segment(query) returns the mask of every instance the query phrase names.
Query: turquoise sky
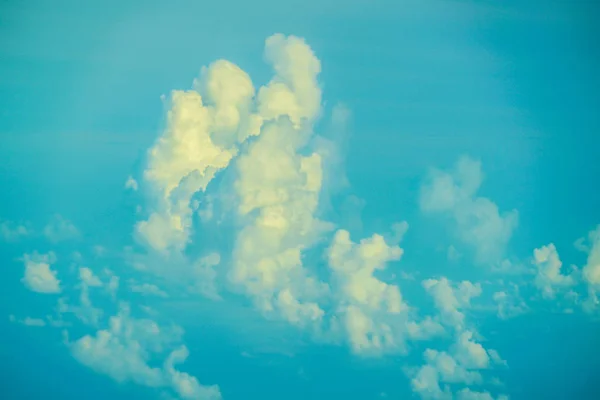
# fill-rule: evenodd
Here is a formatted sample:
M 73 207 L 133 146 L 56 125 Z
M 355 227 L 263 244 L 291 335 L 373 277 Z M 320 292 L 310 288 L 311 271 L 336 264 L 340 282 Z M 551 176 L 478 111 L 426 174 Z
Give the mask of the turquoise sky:
M 591 1 L 378 1 L 251 1 L 7 1 L 0 3 L 0 294 L 0 374 L 0 397 L 8 399 L 357 399 L 445 399 L 468 400 L 600 399 L 600 188 L 600 116 L 597 5 Z

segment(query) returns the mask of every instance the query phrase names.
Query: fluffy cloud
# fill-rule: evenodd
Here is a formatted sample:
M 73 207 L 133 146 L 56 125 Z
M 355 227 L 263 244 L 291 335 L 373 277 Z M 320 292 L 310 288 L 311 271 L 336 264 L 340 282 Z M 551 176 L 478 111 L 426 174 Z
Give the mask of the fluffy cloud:
M 192 221 L 191 199 L 196 192 L 205 190 L 218 171 L 226 168 L 237 153 L 237 143 L 249 136 L 257 134 L 262 122 L 258 116 L 250 113 L 250 102 L 254 94 L 254 88 L 248 75 L 238 67 L 228 61 L 220 60 L 202 70 L 200 79 L 195 82 L 195 90 L 173 92 L 165 131 L 148 154 L 147 168 L 144 172 L 144 179 L 152 196 L 153 207 L 147 219 L 138 223 L 137 234 L 141 241 L 157 251 L 182 250 L 188 242 Z
M 9 317 L 9 321 L 11 322 L 23 324 L 23 325 L 33 327 L 42 327 L 46 326 L 46 321 L 42 319 L 38 318 L 26 317 L 25 318 L 21 320 L 17 320 L 17 319 L 14 315 L 10 315 Z
M 8 242 L 12 242 L 24 237 L 31 235 L 32 231 L 24 225 L 15 223 L 10 221 L 0 221 L 0 239 Z
M 473 391 L 468 388 L 464 388 L 457 393 L 457 400 L 494 400 L 494 397 L 488 392 L 483 392 Z M 496 396 L 496 400 L 509 400 L 508 396 L 502 395 Z
M 523 300 L 520 295 L 518 285 L 512 284 L 509 288 L 503 291 L 498 291 L 493 294 L 493 300 L 497 305 L 497 314 L 499 318 L 504 319 L 512 318 L 527 312 L 528 308 L 527 304 Z
M 130 175 L 125 183 L 125 188 L 133 191 L 137 191 L 139 186 L 138 185 L 137 181 L 131 176 Z
M 303 123 L 312 121 L 320 113 L 321 91 L 316 78 L 321 71 L 320 62 L 303 39 L 292 36 L 286 37 L 280 34 L 276 34 L 267 39 L 265 45 L 265 58 L 273 67 L 275 71 L 275 76 L 265 87 L 261 88 L 258 94 L 258 109 L 261 116 L 267 120 L 274 120 L 281 116 L 285 116 L 289 118 L 296 128 L 300 128 Z
M 467 157 L 463 157 L 458 160 L 453 170 L 449 173 L 436 170 L 432 171 L 428 181 L 421 187 L 420 202 L 420 207 L 426 213 L 450 215 L 455 225 L 458 238 L 465 244 L 475 249 L 475 257 L 478 262 L 499 262 L 503 256 L 505 248 L 518 224 L 518 214 L 516 210 L 501 213 L 495 203 L 488 198 L 476 196 L 483 180 L 483 176 L 480 163 Z
M 263 313 L 279 315 L 296 324 L 314 324 L 325 314 L 316 301 L 328 288 L 317 281 L 303 265 L 301 257 L 302 252 L 313 245 L 322 233 L 329 229 L 329 225 L 315 218 L 323 176 L 320 154 L 314 152 L 304 155 L 300 152 L 312 133 L 312 122 L 320 110 L 320 89 L 316 81 L 321 65 L 310 48 L 299 38 L 276 35 L 266 40 L 265 56 L 275 69 L 275 76 L 265 87 L 261 88 L 257 97 L 258 112 L 265 123 L 259 136 L 237 160 L 237 176 L 233 184 L 238 200 L 238 218 L 243 225 L 236 237 L 232 268 L 227 276 L 234 288 L 252 297 L 256 305 Z
M 537 272 L 534 283 L 537 288 L 542 292 L 543 297 L 548 298 L 554 298 L 557 291 L 574 285 L 575 283 L 573 276 L 561 274 L 562 263 L 554 244 L 550 244 L 534 250 L 534 258 L 533 262 L 537 270 Z
M 158 388 L 170 387 L 183 399 L 210 400 L 216 400 L 221 398 L 219 388 L 215 386 L 201 386 L 195 377 L 177 370 L 174 365 L 184 362 L 188 354 L 186 347 L 177 348 L 170 353 L 162 365 L 151 365 L 150 361 L 152 353 L 156 356 L 164 352 L 165 348 L 175 342 L 180 341 L 180 330 L 170 331 L 162 328 L 153 321 L 148 319 L 136 319 L 131 317 L 129 309 L 126 305 L 122 305 L 118 314 L 110 318 L 108 328 L 97 331 L 94 335 L 85 335 L 69 345 L 73 355 L 79 362 L 100 373 L 105 374 L 119 382 L 131 381 L 141 385 Z
M 467 385 L 480 385 L 485 382 L 480 371 L 490 368 L 493 364 L 500 365 L 506 365 L 506 361 L 501 358 L 498 352 L 492 349 L 485 349 L 483 345 L 475 340 L 476 332 L 468 326 L 464 310 L 471 308 L 471 299 L 480 296 L 482 292 L 481 286 L 467 281 L 455 284 L 444 278 L 440 279 L 430 279 L 423 281 L 423 285 L 427 292 L 433 297 L 436 307 L 439 311 L 441 322 L 455 329 L 455 338 L 448 351 L 440 351 L 432 349 L 427 349 L 424 354 L 425 363 L 412 374 L 411 385 L 414 392 L 424 399 L 444 399 L 463 398 L 460 396 L 492 396 L 485 392 L 472 392 L 468 388 L 457 392 L 453 396 L 453 387 L 458 384 Z
M 370 238 L 362 240 L 359 244 L 353 243 L 348 232 L 344 230 L 340 230 L 335 234 L 328 252 L 329 265 L 333 272 L 333 283 L 337 298 L 337 307 L 351 347 L 354 352 L 358 353 L 389 348 L 404 348 L 403 337 L 398 337 L 398 333 L 394 327 L 394 322 L 407 322 L 400 314 L 408 312 L 408 306 L 404 303 L 398 286 L 385 283 L 374 276 L 375 271 L 384 269 L 387 262 L 400 259 L 403 251 L 397 246 L 389 246 L 382 236 L 375 234 Z
M 452 393 L 450 384 L 457 384 L 474 385 L 483 383 L 483 378 L 479 370 L 488 368 L 490 364 L 490 354 L 494 354 L 494 359 L 500 361 L 498 353 L 494 351 L 486 351 L 481 344 L 473 341 L 473 331 L 464 331 L 458 335 L 456 341 L 451 347 L 450 353 L 427 349 L 424 354 L 426 364 L 420 367 L 411 381 L 412 388 L 423 399 L 452 399 Z
M 455 386 L 483 384 L 483 370 L 504 362 L 498 353 L 479 344 L 475 330 L 468 327 L 465 313 L 474 298 L 481 295 L 481 285 L 466 281 L 456 284 L 445 278 L 424 280 L 422 285 L 434 300 L 439 315 L 419 318 L 403 297 L 399 286 L 380 278 L 390 263 L 400 260 L 404 251 L 398 245 L 408 226 L 405 222 L 392 226 L 392 234 L 377 234 L 353 242 L 349 232 L 323 220 L 318 212 L 327 172 L 340 157 L 330 142 L 315 140 L 314 124 L 321 112 L 320 63 L 308 45 L 300 38 L 274 35 L 265 42 L 265 58 L 273 67 L 274 77 L 257 91 L 245 71 L 223 59 L 203 69 L 192 90 L 172 92 L 165 129 L 148 153 L 143 177 L 127 179 L 126 188 L 146 193 L 148 201 L 144 218 L 135 225 L 135 238 L 150 251 L 134 259 L 135 274 L 160 271 L 185 280 L 191 292 L 213 299 L 227 299 L 225 289 L 247 296 L 264 316 L 275 318 L 309 330 L 313 338 L 347 342 L 353 354 L 368 355 L 406 351 L 408 340 L 423 340 L 452 331 L 453 343 L 444 351 L 428 348 L 424 354 L 425 363 L 412 376 L 413 389 L 425 398 L 488 399 L 489 392 L 457 391 Z M 221 399 L 219 387 L 201 385 L 196 377 L 175 368 L 186 360 L 190 351 L 181 343 L 182 329 L 159 325 L 152 310 L 152 319 L 132 317 L 129 307 L 124 305 L 106 322 L 105 316 L 114 314 L 91 303 L 98 293 L 110 294 L 116 302 L 119 279 L 115 274 L 79 267 L 79 305 L 72 305 L 62 298 L 57 305 L 60 317 L 69 313 L 93 331 L 68 344 L 77 361 L 120 382 L 132 382 L 169 391 L 184 399 Z M 450 214 L 457 226 L 459 239 L 474 247 L 478 261 L 499 260 L 517 222 L 516 212 L 501 214 L 491 200 L 476 196 L 483 177 L 478 163 L 463 157 L 452 173 L 435 172 L 420 194 L 423 211 Z M 187 252 L 197 219 L 212 223 L 219 207 L 225 208 L 231 221 L 231 251 Z M 48 294 L 61 289 L 48 260 L 34 264 L 29 274 L 26 284 Z M 130 281 L 130 292 L 167 297 L 170 293 L 137 277 Z M 67 221 L 59 218 L 46 235 L 56 241 L 75 236 Z M 333 120 L 341 125 L 347 118 L 347 110 L 335 109 Z M 225 174 L 222 185 L 211 193 L 209 186 L 221 171 Z M 307 250 L 321 250 L 326 247 L 324 259 L 307 257 Z
M 54 215 L 50 222 L 44 227 L 43 232 L 44 236 L 52 243 L 57 243 L 63 241 L 75 239 L 79 237 L 80 233 L 78 229 L 68 220 L 58 214 Z
M 28 289 L 35 292 L 47 294 L 55 294 L 61 292 L 60 282 L 57 278 L 57 272 L 51 269 L 51 265 L 57 260 L 53 253 L 50 253 L 45 255 L 34 254 L 30 255 L 25 254 L 23 259 L 25 267 L 25 271 L 24 276 L 21 280 Z
M 600 224 L 597 228 L 589 233 L 589 242 L 587 262 L 583 270 L 583 275 L 589 284 L 595 286 L 600 286 Z
M 465 325 L 465 317 L 463 310 L 470 308 L 470 300 L 481 295 L 482 291 L 480 284 L 474 284 L 468 281 L 464 281 L 457 285 L 453 285 L 446 277 L 439 279 L 430 279 L 423 281 L 422 285 L 433 298 L 436 306 L 440 312 L 441 320 L 447 325 L 454 328 L 458 331 L 464 330 Z
M 597 292 L 600 291 L 600 225 L 598 225 L 595 230 L 591 231 L 588 235 L 588 245 L 586 248 L 588 255 L 586 264 L 582 270 L 582 274 L 586 283 L 588 284 L 588 298 L 583 306 L 588 310 L 595 310 L 600 303 L 597 297 Z
M 164 298 L 169 297 L 167 293 L 159 288 L 159 287 L 153 284 L 148 283 L 144 283 L 140 284 L 132 283 L 130 287 L 131 291 L 133 292 L 151 296 L 163 297 Z
M 319 235 L 329 227 L 314 216 L 317 207 L 322 175 L 319 155 L 313 154 L 305 157 L 298 154 L 294 142 L 298 140 L 298 133 L 288 120 L 282 119 L 264 127 L 260 136 L 238 160 L 238 178 L 234 184 L 239 200 L 238 214 L 245 225 L 237 235 L 233 258 L 233 267 L 229 274 L 229 280 L 237 288 L 253 297 L 258 307 L 266 313 L 279 308 L 281 313 L 290 316 L 298 312 L 310 320 L 318 319 L 323 313 L 314 301 L 325 288 L 316 281 L 302 264 L 301 253 L 315 243 Z M 294 312 L 284 309 L 293 303 Z M 284 293 L 287 301 L 280 297 Z

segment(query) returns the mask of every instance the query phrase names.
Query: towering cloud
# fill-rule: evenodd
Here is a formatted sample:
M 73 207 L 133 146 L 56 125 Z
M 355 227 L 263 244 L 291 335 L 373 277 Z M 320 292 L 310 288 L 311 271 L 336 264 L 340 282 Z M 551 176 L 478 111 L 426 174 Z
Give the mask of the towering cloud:
M 501 213 L 495 203 L 488 198 L 476 196 L 483 180 L 483 175 L 480 162 L 467 157 L 461 157 L 450 173 L 437 170 L 432 171 L 429 178 L 421 188 L 420 201 L 420 208 L 427 213 L 448 215 L 452 218 L 458 239 L 474 249 L 476 261 L 483 263 L 498 262 L 504 255 L 505 248 L 518 224 L 518 214 L 516 210 Z

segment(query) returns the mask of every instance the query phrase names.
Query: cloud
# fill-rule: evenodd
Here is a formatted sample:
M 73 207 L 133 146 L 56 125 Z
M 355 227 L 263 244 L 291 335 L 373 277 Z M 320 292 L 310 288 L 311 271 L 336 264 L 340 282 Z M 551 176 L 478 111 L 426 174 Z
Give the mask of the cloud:
M 254 94 L 254 88 L 248 75 L 237 66 L 227 61 L 220 60 L 203 69 L 199 80 L 195 82 L 195 90 L 172 92 L 165 131 L 148 153 L 147 166 L 143 174 L 144 182 L 149 188 L 153 205 L 147 219 L 139 222 L 136 228 L 138 238 L 149 247 L 162 252 L 173 250 L 180 251 L 187 245 L 191 230 L 192 216 L 191 199 L 196 192 L 205 190 L 218 171 L 226 168 L 237 153 L 237 143 L 257 134 L 262 122 L 258 116 L 249 113 L 250 102 Z
M 19 240 L 20 238 L 28 236 L 32 234 L 32 231 L 23 224 L 17 224 L 13 222 L 9 221 L 0 221 L 0 239 L 9 242 L 13 242 Z
M 75 239 L 80 236 L 79 230 L 69 221 L 61 216 L 57 214 L 52 217 L 50 222 L 45 226 L 43 230 L 43 234 L 50 242 L 55 243 Z
M 483 392 L 473 391 L 468 388 L 464 388 L 457 393 L 457 400 L 494 400 L 494 397 L 488 392 Z M 508 396 L 502 395 L 496 396 L 496 400 L 508 400 Z
M 441 214 L 450 216 L 456 229 L 457 237 L 465 244 L 474 249 L 476 261 L 480 263 L 494 263 L 500 261 L 504 254 L 505 249 L 512 235 L 518 224 L 518 214 L 516 210 L 501 213 L 495 203 L 488 198 L 476 196 L 483 180 L 480 162 L 467 157 L 461 157 L 450 173 L 437 170 L 432 171 L 427 181 L 422 185 L 420 195 L 420 207 L 422 211 L 431 214 Z
M 222 398 L 219 387 L 215 385 L 211 386 L 206 386 L 202 385 L 198 382 L 197 378 L 189 374 L 176 369 L 175 365 L 182 363 L 187 359 L 189 352 L 185 345 L 171 352 L 164 365 L 165 373 L 173 388 L 182 399 L 199 400 L 218 400 Z
M 125 188 L 142 191 L 147 201 L 133 234 L 145 252 L 126 251 L 126 258 L 134 268 L 128 273 L 129 297 L 135 301 L 138 293 L 162 298 L 175 297 L 169 286 L 159 287 L 146 279 L 145 273 L 161 274 L 161 282 L 183 281 L 194 305 L 194 293 L 223 303 L 244 294 L 262 316 L 304 329 L 316 341 L 347 344 L 354 354 L 365 356 L 407 352 L 409 341 L 425 340 L 451 332 L 452 343 L 444 350 L 426 349 L 423 363 L 412 377 L 413 389 L 426 398 L 488 398 L 489 392 L 457 391 L 456 385 L 483 384 L 483 370 L 505 363 L 498 353 L 479 344 L 477 332 L 467 322 L 466 311 L 482 292 L 481 285 L 467 280 L 455 284 L 446 278 L 423 280 L 422 285 L 433 298 L 438 314 L 421 317 L 404 298 L 399 285 L 381 278 L 391 263 L 400 261 L 404 251 L 399 245 L 409 226 L 404 222 L 392 225 L 388 233 L 377 233 L 358 239 L 325 219 L 320 206 L 338 172 L 341 156 L 335 140 L 318 140 L 315 124 L 321 115 L 320 61 L 301 38 L 276 34 L 265 41 L 265 58 L 275 72 L 270 82 L 256 90 L 248 74 L 229 61 L 219 60 L 202 69 L 191 90 L 171 92 L 165 129 L 147 153 L 143 175 L 126 179 Z M 67 326 L 66 317 L 84 325 L 88 333 L 67 344 L 75 358 L 82 364 L 117 381 L 163 389 L 184 399 L 221 399 L 220 387 L 203 385 L 193 376 L 176 368 L 189 357 L 189 350 L 182 342 L 183 329 L 161 323 L 159 311 L 137 303 L 148 317 L 134 318 L 128 305 L 121 303 L 116 313 L 95 298 L 102 293 L 116 304 L 120 278 L 112 272 L 80 267 L 74 289 L 79 290 L 79 302 L 70 303 L 70 296 L 58 300 L 56 325 Z M 421 207 L 425 212 L 448 214 L 454 221 L 460 241 L 474 248 L 477 261 L 488 262 L 500 260 L 517 222 L 517 211 L 501 214 L 493 201 L 476 195 L 483 178 L 479 163 L 463 157 L 452 173 L 434 172 L 421 191 Z M 62 291 L 50 261 L 41 258 L 29 269 L 27 257 L 25 284 L 48 294 Z M 225 229 L 228 246 L 218 252 L 200 240 L 194 242 L 200 224 L 211 224 Z M 43 233 L 54 242 L 78 236 L 78 229 L 58 215 Z M 342 130 L 349 118 L 347 108 L 335 107 L 331 124 Z M 504 305 L 507 294 L 493 297 Z M 455 257 L 459 251 L 451 246 L 448 256 Z
M 135 293 L 139 293 L 145 295 L 161 297 L 165 298 L 169 297 L 167 293 L 162 290 L 157 286 L 153 284 L 146 283 L 138 284 L 133 283 L 130 287 L 131 291 Z
M 502 359 L 497 351 L 492 349 L 485 349 L 483 345 L 475 340 L 477 332 L 468 324 L 464 310 L 471 308 L 471 299 L 478 297 L 482 294 L 481 285 L 465 281 L 458 284 L 452 282 L 445 278 L 424 280 L 422 284 L 427 292 L 432 296 L 442 322 L 454 329 L 455 333 L 454 341 L 450 346 L 448 351 L 440 351 L 429 348 L 424 353 L 425 364 L 415 370 L 409 370 L 413 391 L 424 399 L 452 399 L 470 395 L 476 392 L 465 393 L 464 389 L 453 394 L 453 387 L 458 384 L 467 385 L 482 385 L 484 381 L 481 371 L 489 369 L 494 365 L 501 365 L 506 366 L 506 361 Z
M 321 64 L 304 40 L 294 36 L 285 36 L 281 34 L 275 34 L 267 39 L 265 45 L 265 58 L 272 66 L 275 72 L 275 77 L 264 87 L 260 89 L 257 98 L 259 114 L 266 120 L 275 120 L 282 116 L 288 117 L 297 129 L 307 121 L 311 121 L 319 115 L 321 104 L 321 90 L 317 81 L 317 77 L 321 71 Z
M 424 353 L 425 364 L 418 369 L 411 380 L 411 385 L 414 391 L 423 399 L 453 399 L 451 385 L 461 384 L 466 385 L 483 385 L 483 378 L 479 370 L 488 368 L 490 361 L 490 356 L 480 343 L 472 341 L 473 332 L 465 331 L 458 335 L 456 342 L 452 345 L 450 352 L 427 349 Z M 497 352 L 493 351 L 494 357 L 499 358 Z
M 131 317 L 129 309 L 126 305 L 122 305 L 118 314 L 110 318 L 108 328 L 97 331 L 95 335 L 85 335 L 69 345 L 73 356 L 81 363 L 98 372 L 109 376 L 117 382 L 126 382 L 130 381 L 141 385 L 158 388 L 170 387 L 184 399 L 211 400 L 221 399 L 219 388 L 215 386 L 203 386 L 199 384 L 196 378 L 175 369 L 175 364 L 182 363 L 187 357 L 187 349 L 183 347 L 173 350 L 166 359 L 163 366 L 150 366 L 150 354 L 158 355 L 164 351 L 164 347 L 179 340 L 181 332 L 161 329 L 154 321 L 147 319 L 136 319 Z
M 35 327 L 42 327 L 46 326 L 46 322 L 42 319 L 38 318 L 26 317 L 22 320 L 17 320 L 15 316 L 10 314 L 9 319 L 12 322 L 18 323 L 17 322 L 26 326 Z
M 35 292 L 47 294 L 56 294 L 61 292 L 60 282 L 57 278 L 57 273 L 51 269 L 51 265 L 57 260 L 52 252 L 45 255 L 40 255 L 35 253 L 30 255 L 24 255 L 23 260 L 25 267 L 25 271 L 24 276 L 21 280 L 28 289 Z
M 375 271 L 384 269 L 389 261 L 399 260 L 403 252 L 398 246 L 389 246 L 381 235 L 375 235 L 356 244 L 351 241 L 349 232 L 340 229 L 335 235 L 328 251 L 328 262 L 333 274 L 333 286 L 337 299 L 337 311 L 341 317 L 351 347 L 355 353 L 384 350 L 390 348 L 404 349 L 404 339 L 394 327 L 392 323 L 404 321 L 409 307 L 404 303 L 398 286 L 385 283 L 374 276 Z
M 254 298 L 256 305 L 264 312 L 276 311 L 291 316 L 285 309 L 290 302 L 277 300 L 281 292 L 293 297 L 294 309 L 310 319 L 317 318 L 320 313 L 314 300 L 326 288 L 316 282 L 302 265 L 301 252 L 312 246 L 330 226 L 315 217 L 322 176 L 320 158 L 317 154 L 302 157 L 295 148 L 298 133 L 288 120 L 282 119 L 266 126 L 259 137 L 238 160 L 238 179 L 233 183 L 239 199 L 238 214 L 244 226 L 237 235 L 233 258 L 233 266 L 228 276 L 231 283 L 240 290 Z
M 300 38 L 275 35 L 266 41 L 265 56 L 275 70 L 275 76 L 266 86 L 260 89 L 257 98 L 257 110 L 265 122 L 258 136 L 236 160 L 236 176 L 233 187 L 238 200 L 237 213 L 242 227 L 236 236 L 232 267 L 228 274 L 229 281 L 235 289 L 250 296 L 261 312 L 280 316 L 297 325 L 311 324 L 323 317 L 323 311 L 316 302 L 328 288 L 317 281 L 302 264 L 301 253 L 316 243 L 321 234 L 331 229 L 330 225 L 316 218 L 323 176 L 321 156 L 316 152 L 300 153 L 312 133 L 312 122 L 319 114 L 321 92 L 317 82 L 320 64 L 310 48 Z
M 469 281 L 464 281 L 457 285 L 453 285 L 447 278 L 439 279 L 427 279 L 421 283 L 426 290 L 433 298 L 436 306 L 440 312 L 441 319 L 443 323 L 460 331 L 464 329 L 465 325 L 465 317 L 463 310 L 470 308 L 470 300 L 481 295 L 482 291 L 480 283 L 474 284 Z
M 449 400 L 454 398 L 477 399 L 494 399 L 488 392 L 472 392 L 468 387 L 458 391 L 454 397 L 452 387 L 458 385 L 481 385 L 485 383 L 480 371 L 489 368 L 491 359 L 496 364 L 507 365 L 495 350 L 487 350 L 480 344 L 472 340 L 473 332 L 466 331 L 459 334 L 456 341 L 451 347 L 450 352 L 427 349 L 424 353 L 425 364 L 412 373 L 411 388 L 423 399 Z M 504 397 L 500 395 L 499 399 Z
M 81 267 L 79 270 L 79 277 L 82 282 L 83 283 L 88 286 L 98 287 L 103 285 L 101 281 L 93 272 L 90 268 L 85 267 Z
M 586 263 L 582 270 L 582 276 L 588 287 L 588 297 L 583 305 L 586 310 L 590 312 L 596 310 L 600 303 L 597 296 L 598 291 L 600 291 L 600 224 L 595 229 L 589 232 L 587 239 L 587 245 L 583 245 L 583 250 L 587 252 L 587 258 Z
M 561 274 L 562 263 L 554 244 L 550 244 L 534 250 L 534 256 L 533 263 L 537 269 L 537 273 L 533 284 L 542 292 L 542 297 L 551 299 L 554 298 L 557 291 L 563 289 L 573 286 L 576 282 L 573 276 Z
M 497 305 L 497 314 L 500 319 L 509 319 L 523 314 L 527 312 L 529 308 L 520 295 L 518 286 L 512 283 L 512 293 L 508 290 L 495 292 L 493 295 L 493 300 Z
M 490 358 L 487 352 L 482 345 L 474 341 L 473 340 L 473 332 L 469 331 L 465 331 L 460 334 L 454 349 L 455 356 L 464 367 L 472 369 L 480 369 L 487 368 L 490 362 Z
M 125 183 L 125 188 L 133 191 L 137 191 L 138 189 L 138 182 L 131 176 L 130 175 Z

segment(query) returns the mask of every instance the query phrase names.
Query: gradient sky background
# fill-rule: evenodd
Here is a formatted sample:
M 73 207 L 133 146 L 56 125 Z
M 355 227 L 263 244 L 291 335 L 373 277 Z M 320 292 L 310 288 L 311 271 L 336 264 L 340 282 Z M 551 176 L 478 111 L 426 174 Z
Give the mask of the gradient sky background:
M 4 1 L 0 5 L 0 320 L 0 397 L 11 399 L 117 399 L 177 396 L 174 386 L 155 388 L 110 378 L 110 374 L 74 358 L 74 341 L 105 327 L 118 301 L 129 301 L 133 316 L 181 326 L 190 357 L 176 368 L 195 376 L 202 385 L 218 385 L 223 399 L 379 399 L 442 398 L 414 389 L 414 370 L 423 366 L 425 348 L 448 352 L 457 338 L 421 282 L 431 279 L 480 283 L 483 292 L 461 308 L 477 341 L 487 349 L 496 349 L 507 365 L 484 368 L 482 385 L 451 384 L 456 399 L 596 399 L 600 398 L 600 307 L 592 301 L 600 287 L 600 233 L 580 242 L 600 224 L 600 83 L 599 32 L 594 16 L 600 11 L 594 1 L 407 1 L 325 0 L 196 2 L 192 1 Z M 318 217 L 349 231 L 354 242 L 377 233 L 389 238 L 394 223 L 407 221 L 409 228 L 399 244 L 405 254 L 374 275 L 399 287 L 404 300 L 443 325 L 447 333 L 426 341 L 409 341 L 408 352 L 363 355 L 352 351 L 347 332 L 329 344 L 277 316 L 263 316 L 247 296 L 219 285 L 220 302 L 181 289 L 194 259 L 216 250 L 224 261 L 216 269 L 225 277 L 237 224 L 204 224 L 194 215 L 192 240 L 182 256 L 158 254 L 135 235 L 136 225 L 152 208 L 151 190 L 143 178 L 148 152 L 165 129 L 167 103 L 160 99 L 174 90 L 188 90 L 202 67 L 224 58 L 248 73 L 256 89 L 268 83 L 274 73 L 263 57 L 265 39 L 276 33 L 303 38 L 321 63 L 322 109 L 313 131 L 335 145 L 337 157 L 326 165 Z M 92 297 L 93 306 L 105 310 L 97 325 L 86 323 L 81 315 L 56 311 L 58 298 L 77 305 L 82 288 L 77 271 L 82 265 L 106 279 L 105 267 L 120 277 L 117 301 L 99 287 Z M 56 254 L 52 267 L 61 281 L 61 293 L 35 293 L 26 286 L 24 254 Z M 467 162 L 470 173 L 453 178 L 459 190 L 480 167 L 484 178 L 477 193 L 468 193 L 458 206 L 439 206 L 450 189 L 442 187 L 460 160 Z M 533 251 L 553 242 L 571 284 L 559 285 L 560 277 L 543 275 Z M 325 252 L 333 240 L 333 230 L 304 255 L 318 276 L 328 280 Z M 212 199 L 228 198 L 231 174 L 222 173 L 207 190 Z M 160 286 L 166 297 L 134 292 L 131 280 Z M 518 224 L 504 232 L 495 228 L 512 209 L 518 213 Z M 507 314 L 493 293 L 505 292 L 508 304 L 520 304 L 522 310 Z M 137 261 L 158 266 L 159 273 L 141 272 L 133 267 Z M 460 397 L 459 391 L 467 387 L 492 397 Z M 129 175 L 139 183 L 139 191 L 124 187 Z M 543 296 L 542 281 L 556 289 L 554 296 Z M 432 190 L 438 210 L 425 206 Z M 108 354 L 110 366 L 127 354 Z M 478 208 L 479 198 L 498 207 Z M 147 361 L 160 368 L 166 356 Z M 27 317 L 45 321 L 43 326 L 33 326 Z M 155 310 L 146 315 L 140 306 Z

